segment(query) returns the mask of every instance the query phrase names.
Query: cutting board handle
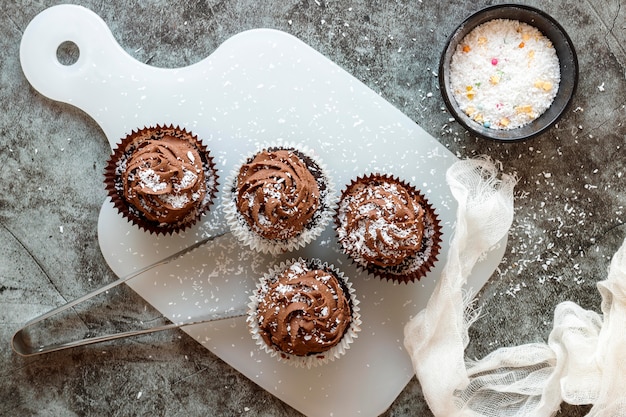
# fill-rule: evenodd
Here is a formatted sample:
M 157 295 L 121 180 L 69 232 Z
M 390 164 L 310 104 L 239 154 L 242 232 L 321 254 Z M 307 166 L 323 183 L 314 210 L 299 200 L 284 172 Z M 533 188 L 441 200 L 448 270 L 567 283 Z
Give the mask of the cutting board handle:
M 46 9 L 35 17 L 27 27 L 23 35 L 20 47 L 20 58 L 23 71 L 29 82 L 42 94 L 52 99 L 72 104 L 80 107 L 81 103 L 75 101 L 87 97 L 84 90 L 97 91 L 106 89 L 106 79 L 119 75 L 109 71 L 116 67 L 110 64 L 121 60 L 134 61 L 120 46 L 103 20 L 96 14 L 85 7 L 74 5 L 60 5 Z M 65 65 L 57 58 L 57 50 L 65 42 L 72 42 L 78 47 L 79 53 L 78 61 L 70 65 Z M 95 75 L 103 75 L 105 78 L 96 83 Z M 107 73 L 101 74 L 103 68 Z
M 44 10 L 31 21 L 24 32 L 20 47 L 20 59 L 23 71 L 27 79 L 35 89 L 48 98 L 73 105 L 84 111 L 98 123 L 104 131 L 113 147 L 119 137 L 119 133 L 114 127 L 123 125 L 120 115 L 132 115 L 137 113 L 137 107 L 143 96 L 165 78 L 163 72 L 172 71 L 147 65 L 138 61 L 124 50 L 118 43 L 105 22 L 94 12 L 84 7 L 75 5 L 59 5 Z M 57 55 L 58 48 L 67 42 L 75 43 L 79 53 L 78 59 L 73 63 L 65 64 L 60 61 Z M 125 87 L 120 91 L 120 85 Z

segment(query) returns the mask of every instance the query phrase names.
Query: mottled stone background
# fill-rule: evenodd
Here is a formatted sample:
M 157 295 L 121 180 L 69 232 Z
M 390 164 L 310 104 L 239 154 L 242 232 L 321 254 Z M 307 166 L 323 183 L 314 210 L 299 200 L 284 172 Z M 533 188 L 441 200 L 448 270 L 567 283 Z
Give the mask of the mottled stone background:
M 449 34 L 467 15 L 494 1 L 397 0 L 379 1 L 278 0 L 106 1 L 76 1 L 94 11 L 106 21 L 120 45 L 138 60 L 159 67 L 181 67 L 200 61 L 231 36 L 246 29 L 269 27 L 293 34 L 348 71 L 403 112 L 461 158 L 486 154 L 501 162 L 505 171 L 518 174 L 515 216 L 505 257 L 479 296 L 484 315 L 472 328 L 468 356 L 481 357 L 499 347 L 547 340 L 556 303 L 569 299 L 598 312 L 600 299 L 595 283 L 605 278 L 609 260 L 626 236 L 626 195 L 622 187 L 626 157 L 626 49 L 626 6 L 622 0 L 536 0 L 523 2 L 543 9 L 561 22 L 576 46 L 580 64 L 580 85 L 572 107 L 556 127 L 529 142 L 505 144 L 475 139 L 450 119 L 438 89 L 437 69 L 440 53 Z M 110 147 L 96 123 L 78 109 L 48 100 L 32 89 L 21 71 L 18 52 L 22 32 L 35 15 L 58 1 L 4 1 L 0 14 L 0 287 L 0 416 L 83 416 L 178 416 L 207 415 L 294 416 L 298 413 L 255 385 L 181 332 L 170 332 L 28 359 L 18 357 L 10 350 L 10 336 L 29 318 L 115 279 L 100 253 L 96 233 L 97 218 L 105 195 L 100 181 Z M 161 316 L 130 290 L 121 288 L 102 301 L 79 311 L 82 320 L 116 330 L 137 322 L 158 322 Z M 418 382 L 414 377 L 384 416 L 429 416 Z M 560 416 L 583 416 L 589 407 L 564 405 Z

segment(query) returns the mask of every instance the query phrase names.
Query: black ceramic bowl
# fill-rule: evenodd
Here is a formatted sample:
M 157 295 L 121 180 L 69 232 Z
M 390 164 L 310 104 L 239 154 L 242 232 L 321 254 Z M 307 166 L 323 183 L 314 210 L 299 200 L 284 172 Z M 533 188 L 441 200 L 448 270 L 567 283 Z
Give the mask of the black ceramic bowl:
M 571 40 L 560 24 L 543 11 L 528 6 L 511 4 L 503 4 L 485 8 L 472 15 L 459 25 L 448 40 L 440 60 L 439 73 L 439 82 L 442 95 L 448 109 L 455 119 L 468 130 L 479 137 L 501 141 L 515 141 L 528 139 L 545 131 L 555 124 L 569 106 L 576 90 L 578 81 L 578 62 L 576 53 Z M 508 130 L 488 128 L 474 121 L 458 107 L 450 86 L 450 67 L 451 59 L 460 41 L 476 27 L 494 19 L 507 19 L 520 21 L 535 27 L 552 42 L 559 60 L 561 78 L 558 91 L 551 106 L 540 116 L 529 124 L 513 129 Z

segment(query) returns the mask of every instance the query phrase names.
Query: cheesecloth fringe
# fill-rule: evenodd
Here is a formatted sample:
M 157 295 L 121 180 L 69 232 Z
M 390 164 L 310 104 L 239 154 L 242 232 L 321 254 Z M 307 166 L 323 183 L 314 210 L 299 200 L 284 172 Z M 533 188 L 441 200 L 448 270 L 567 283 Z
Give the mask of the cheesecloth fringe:
M 516 177 L 501 174 L 493 161 L 485 158 L 459 161 L 448 169 L 447 180 L 458 205 L 456 230 L 450 246 L 448 259 L 438 283 L 426 307 L 406 324 L 404 342 L 429 407 L 436 417 L 490 417 L 555 416 L 563 400 L 573 405 L 593 404 L 588 417 L 609 417 L 626 416 L 626 399 L 623 395 L 626 379 L 626 240 L 613 258 L 607 279 L 597 284 L 602 298 L 602 315 L 584 309 L 572 302 L 563 302 L 556 307 L 553 327 L 547 344 L 537 343 L 498 349 L 479 361 L 464 359 L 464 351 L 469 342 L 468 329 L 478 316 L 463 288 L 474 265 L 507 234 L 513 219 L 513 193 Z

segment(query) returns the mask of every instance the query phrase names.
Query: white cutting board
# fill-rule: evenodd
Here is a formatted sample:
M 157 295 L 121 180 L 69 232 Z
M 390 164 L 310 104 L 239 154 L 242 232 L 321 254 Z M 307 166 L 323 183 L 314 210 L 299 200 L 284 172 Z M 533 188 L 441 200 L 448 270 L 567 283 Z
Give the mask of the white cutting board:
M 440 215 L 443 226 L 442 254 L 434 269 L 423 281 L 406 285 L 382 281 L 359 272 L 339 253 L 332 227 L 305 249 L 277 258 L 240 248 L 229 234 L 171 264 L 143 274 L 127 284 L 172 321 L 199 319 L 215 313 L 244 307 L 258 277 L 276 261 L 294 256 L 318 257 L 341 268 L 352 281 L 359 297 L 363 322 L 362 331 L 346 355 L 327 365 L 310 369 L 295 368 L 268 356 L 253 344 L 243 317 L 184 328 L 192 337 L 263 388 L 308 416 L 376 416 L 385 411 L 413 376 L 410 359 L 403 347 L 403 328 L 408 319 L 424 307 L 443 268 L 454 224 L 456 205 L 445 182 L 445 171 L 457 159 L 421 128 L 355 78 L 293 36 L 274 30 L 261 29 L 244 32 L 226 41 L 209 57 L 186 68 L 160 69 L 136 61 L 118 45 L 104 21 L 85 7 L 61 4 L 46 10 L 33 19 L 23 35 L 20 54 L 24 74 L 36 90 L 49 98 L 74 105 L 93 117 L 103 130 L 112 147 L 131 130 L 159 123 L 174 124 L 192 131 L 205 141 L 215 158 L 222 180 L 241 160 L 260 145 L 287 142 L 305 144 L 316 151 L 333 173 L 337 190 L 341 190 L 354 177 L 372 172 L 391 173 L 413 183 L 425 193 Z M 216 204 L 202 223 L 181 235 L 155 237 L 129 225 L 115 210 L 109 200 L 103 203 L 98 225 L 99 241 L 103 255 L 114 272 L 120 277 L 184 248 L 204 236 L 226 230 L 220 205 L 221 191 Z M 469 279 L 469 286 L 480 290 L 501 259 L 505 244 L 490 254 Z M 58 62 L 56 51 L 64 41 L 74 42 L 80 50 L 79 60 L 69 67 Z

